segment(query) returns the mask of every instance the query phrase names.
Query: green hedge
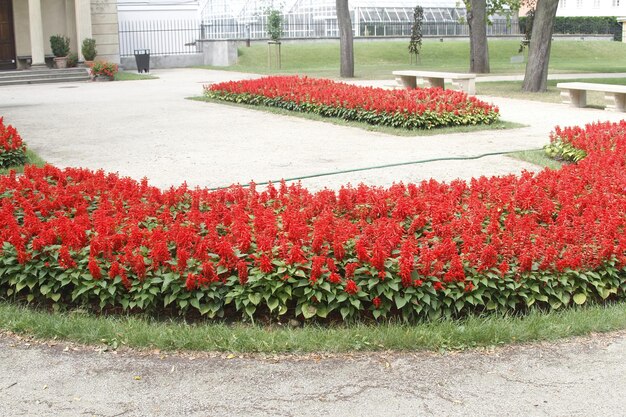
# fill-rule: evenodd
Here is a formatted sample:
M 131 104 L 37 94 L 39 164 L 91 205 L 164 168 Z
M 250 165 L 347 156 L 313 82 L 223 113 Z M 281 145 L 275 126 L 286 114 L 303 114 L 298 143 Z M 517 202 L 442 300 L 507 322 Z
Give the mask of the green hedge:
M 616 17 L 556 17 L 554 32 L 556 34 L 612 34 L 615 41 L 622 41 L 622 28 Z M 525 32 L 526 23 L 527 17 L 520 17 L 519 20 L 521 34 Z

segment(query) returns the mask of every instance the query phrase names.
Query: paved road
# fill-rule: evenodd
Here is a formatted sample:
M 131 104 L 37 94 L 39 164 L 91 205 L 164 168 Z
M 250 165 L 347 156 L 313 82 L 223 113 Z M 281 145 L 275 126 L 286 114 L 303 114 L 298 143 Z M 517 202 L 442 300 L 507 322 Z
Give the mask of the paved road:
M 185 355 L 142 352 L 101 353 L 94 349 L 57 343 L 54 347 L 0 335 L 0 416 L 74 416 L 211 416 L 377 416 L 623 416 L 626 411 L 624 396 L 626 386 L 626 333 L 617 333 L 571 340 L 556 344 L 539 344 L 443 354 L 433 353 L 389 353 L 319 356 L 252 356 L 230 359 L 225 354 Z
M 203 84 L 251 76 L 244 74 L 196 69 L 156 71 L 159 80 L 106 83 L 81 83 L 57 85 L 0 87 L 0 114 L 20 131 L 27 143 L 49 162 L 58 166 L 79 166 L 116 172 L 138 179 L 147 176 L 154 185 L 167 187 L 187 181 L 189 185 L 215 187 L 254 180 L 258 182 L 364 167 L 450 156 L 468 156 L 497 151 L 509 151 L 541 147 L 548 141 L 548 135 L 555 125 L 581 124 L 597 120 L 619 120 L 623 115 L 594 109 L 571 109 L 563 105 L 496 98 L 486 98 L 500 106 L 503 119 L 528 124 L 527 128 L 502 131 L 490 131 L 415 138 L 398 137 L 351 128 L 223 105 L 190 101 L 183 98 L 201 94 Z M 444 162 L 367 171 L 306 180 L 302 183 L 309 188 L 338 187 L 349 182 L 388 185 L 396 181 L 417 181 L 432 178 L 443 180 L 466 179 L 482 175 L 517 173 L 524 169 L 537 169 L 532 165 L 501 156 L 466 162 Z

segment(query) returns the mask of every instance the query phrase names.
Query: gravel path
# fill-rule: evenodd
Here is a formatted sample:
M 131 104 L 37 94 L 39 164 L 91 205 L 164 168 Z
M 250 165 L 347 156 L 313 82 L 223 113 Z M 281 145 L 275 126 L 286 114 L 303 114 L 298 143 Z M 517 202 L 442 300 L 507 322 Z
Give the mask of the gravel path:
M 626 333 L 571 339 L 558 344 L 540 344 L 451 353 L 384 353 L 323 356 L 248 356 L 229 359 L 226 354 L 166 354 L 159 352 L 107 352 L 56 342 L 50 346 L 9 336 L 0 336 L 0 416 L 72 417 L 79 416 L 211 416 L 364 416 L 623 416 L 626 385 Z
M 202 94 L 202 84 L 251 76 L 244 74 L 194 69 L 158 71 L 159 80 L 4 87 L 0 89 L 0 114 L 20 131 L 27 143 L 47 161 L 58 166 L 86 167 L 116 172 L 139 179 L 145 176 L 156 186 L 167 187 L 187 181 L 188 185 L 215 187 L 237 183 L 260 182 L 372 166 L 450 156 L 470 156 L 489 152 L 510 151 L 541 147 L 548 141 L 548 134 L 556 124 L 579 124 L 597 120 L 619 120 L 623 115 L 592 109 L 572 109 L 560 104 L 551 104 L 496 98 L 484 98 L 500 106 L 503 119 L 528 124 L 527 128 L 502 131 L 489 131 L 414 138 L 398 137 L 298 118 L 224 105 L 190 101 L 183 98 Z M 328 187 L 337 188 L 346 183 L 388 185 L 398 181 L 408 182 L 434 178 L 447 181 L 457 178 L 467 179 L 482 175 L 518 173 L 524 169 L 537 169 L 533 165 L 500 156 L 465 162 L 443 162 L 353 173 L 305 180 L 303 184 L 312 189 Z

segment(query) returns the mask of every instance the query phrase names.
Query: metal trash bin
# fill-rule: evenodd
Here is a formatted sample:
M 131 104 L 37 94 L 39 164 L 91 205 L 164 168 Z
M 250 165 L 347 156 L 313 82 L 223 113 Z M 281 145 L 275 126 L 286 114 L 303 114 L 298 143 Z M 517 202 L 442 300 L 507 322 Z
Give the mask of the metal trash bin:
M 134 51 L 134 55 L 136 60 L 136 64 L 138 73 L 142 73 L 143 72 L 148 73 L 150 64 L 150 49 L 139 49 Z

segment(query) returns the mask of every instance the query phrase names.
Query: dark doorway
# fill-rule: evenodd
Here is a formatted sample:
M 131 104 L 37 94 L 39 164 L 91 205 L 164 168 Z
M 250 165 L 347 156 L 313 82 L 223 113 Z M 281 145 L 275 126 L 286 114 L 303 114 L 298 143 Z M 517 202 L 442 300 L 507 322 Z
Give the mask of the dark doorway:
M 0 0 L 0 70 L 12 69 L 16 69 L 16 61 L 14 31 L 13 21 L 12 0 Z

